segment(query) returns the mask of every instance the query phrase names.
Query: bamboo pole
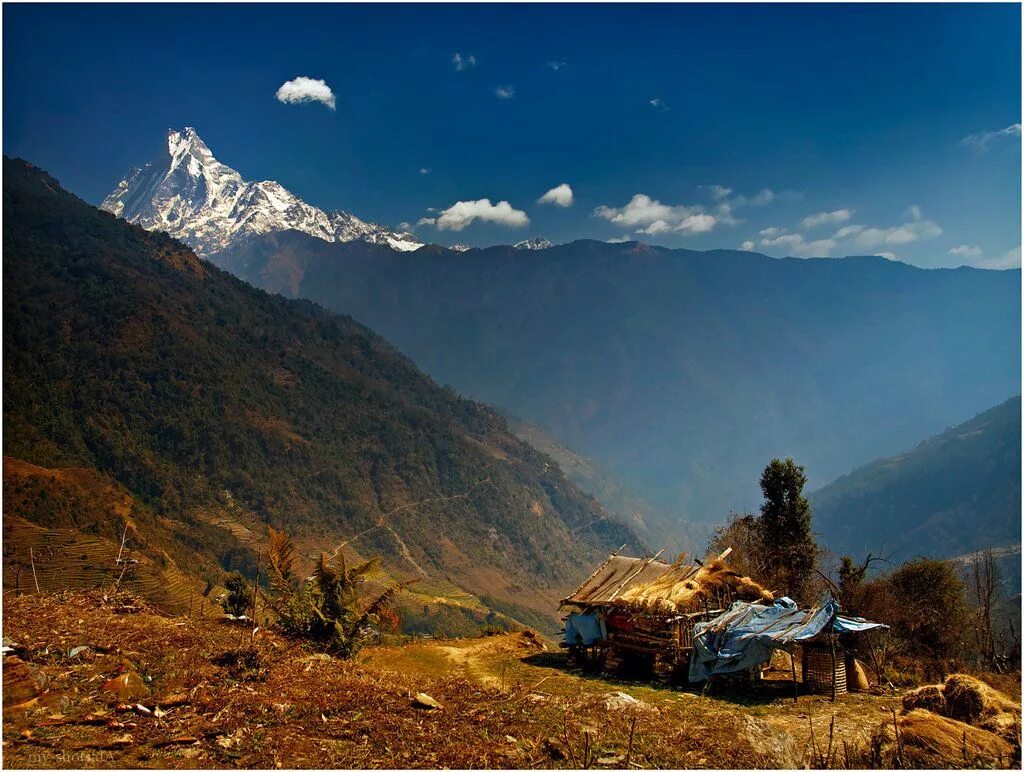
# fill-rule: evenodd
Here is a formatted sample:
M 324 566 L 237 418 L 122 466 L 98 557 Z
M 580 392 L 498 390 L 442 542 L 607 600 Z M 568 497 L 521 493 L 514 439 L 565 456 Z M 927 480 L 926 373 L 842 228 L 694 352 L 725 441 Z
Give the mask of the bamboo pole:
M 32 547 L 30 547 L 30 560 L 33 577 L 35 588 L 37 595 L 40 591 L 35 568 L 34 563 L 34 552 Z
M 795 704 L 798 700 L 798 684 L 795 663 L 795 650 L 789 653 L 791 664 L 791 671 L 794 690 L 793 699 Z

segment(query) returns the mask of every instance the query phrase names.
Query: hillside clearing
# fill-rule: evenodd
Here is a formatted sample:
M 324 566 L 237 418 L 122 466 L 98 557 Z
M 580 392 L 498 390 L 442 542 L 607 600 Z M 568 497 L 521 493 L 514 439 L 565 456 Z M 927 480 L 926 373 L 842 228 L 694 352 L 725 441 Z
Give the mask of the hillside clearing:
M 812 725 L 818 745 L 827 741 L 829 723 L 835 714 L 835 747 L 860 745 L 885 720 L 897 702 L 892 696 L 847 695 L 834 704 L 820 696 L 801 696 L 798 702 L 770 689 L 707 697 L 668 686 L 586 675 L 565 669 L 563 655 L 547 651 L 538 637 L 529 633 L 368 648 L 356 662 L 342 662 L 314 654 L 272 632 L 259 631 L 252 655 L 249 629 L 208 619 L 167 617 L 148 610 L 135 600 L 92 593 L 6 597 L 4 630 L 25 666 L 7 657 L 5 679 L 21 673 L 45 688 L 4 709 L 5 762 L 8 767 L 441 767 L 580 767 L 586 753 L 597 766 L 622 766 L 628 751 L 632 767 L 764 767 L 801 765 L 809 756 Z M 142 689 L 122 696 L 101 687 L 125 673 L 140 676 Z M 442 705 L 440 711 L 416 708 L 413 697 L 422 692 Z M 628 739 L 634 717 L 636 722 L 631 752 Z

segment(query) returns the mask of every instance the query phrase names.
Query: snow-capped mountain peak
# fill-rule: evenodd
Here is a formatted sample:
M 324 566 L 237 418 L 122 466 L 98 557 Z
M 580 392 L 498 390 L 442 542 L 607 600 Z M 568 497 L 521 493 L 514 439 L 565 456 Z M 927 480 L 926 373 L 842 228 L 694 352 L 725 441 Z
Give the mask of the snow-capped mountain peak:
M 266 233 L 288 230 L 297 230 L 327 241 L 348 241 L 363 240 L 405 251 L 417 250 L 422 244 L 414 236 L 364 221 L 344 211 L 328 212 L 308 204 L 274 181 L 246 182 L 237 171 L 219 162 L 193 128 L 187 127 L 181 130 L 168 129 L 165 151 L 141 169 L 134 169 L 101 204 L 102 208 L 150 230 L 161 230 L 189 244 L 198 254 L 211 255 L 239 241 Z
M 537 250 L 543 250 L 555 246 L 552 241 L 539 237 L 534 237 L 534 238 L 518 242 L 513 245 L 514 249 Z

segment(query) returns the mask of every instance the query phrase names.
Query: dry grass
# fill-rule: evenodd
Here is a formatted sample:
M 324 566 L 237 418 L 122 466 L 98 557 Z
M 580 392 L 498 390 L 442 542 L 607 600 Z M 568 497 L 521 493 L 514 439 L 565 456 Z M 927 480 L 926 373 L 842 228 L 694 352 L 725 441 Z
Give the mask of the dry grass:
M 909 692 L 903 696 L 902 701 L 903 708 L 908 711 L 916 709 L 925 709 L 943 715 L 947 714 L 948 708 L 942 685 L 934 684 L 920 687 Z
M 923 709 L 915 709 L 898 719 L 899 737 L 890 723 L 885 725 L 882 740 L 882 761 L 888 766 L 935 769 L 987 767 L 1007 768 L 1013 763 L 1014 750 L 1010 743 L 992 733 Z
M 1007 711 L 1015 712 L 1019 719 L 1020 713 L 1020 705 L 975 677 L 965 674 L 959 673 L 948 676 L 942 689 L 946 704 L 946 716 L 972 724 L 978 723 L 979 719 L 996 715 Z
M 342 662 L 317 655 L 265 631 L 252 640 L 250 628 L 195 618 L 172 618 L 153 613 L 128 597 L 106 602 L 96 593 L 7 597 L 3 633 L 16 641 L 27 663 L 49 686 L 35 704 L 4 714 L 4 760 L 7 767 L 157 767 L 174 768 L 273 767 L 566 768 L 581 766 L 586 755 L 595 766 L 621 765 L 628 753 L 632 767 L 745 768 L 802 765 L 810 756 L 811 721 L 820 743 L 835 712 L 835 746 L 856 745 L 876 727 L 893 701 L 868 695 L 848 695 L 835 704 L 820 696 L 804 696 L 795 704 L 786 692 L 703 697 L 659 684 L 624 681 L 612 675 L 596 677 L 566 669 L 563 655 L 541 651 L 536 640 L 522 634 L 369 648 L 358 662 Z M 151 695 L 127 705 L 99 687 L 127 671 L 141 676 Z M 605 697 L 614 691 L 624 691 L 647 706 L 636 710 L 609 708 Z M 411 698 L 422 691 L 441 703 L 441 710 L 416 709 Z M 68 651 L 83 644 L 90 648 L 69 659 Z

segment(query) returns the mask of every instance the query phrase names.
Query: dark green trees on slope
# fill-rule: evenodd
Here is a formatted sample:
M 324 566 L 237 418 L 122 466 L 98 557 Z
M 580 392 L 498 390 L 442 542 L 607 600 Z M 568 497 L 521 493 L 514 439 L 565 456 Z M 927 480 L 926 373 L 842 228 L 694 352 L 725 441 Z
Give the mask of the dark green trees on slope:
M 928 440 L 904 454 L 875 461 L 810 494 L 815 513 L 815 528 L 824 543 L 840 554 L 892 553 L 898 561 L 921 555 L 955 557 L 988 547 L 1019 545 L 1021 537 L 1021 491 L 1020 480 L 1021 452 L 1021 401 L 1018 396 Z
M 361 533 L 354 546 L 365 554 L 381 553 L 400 574 L 449 579 L 477 594 L 486 592 L 509 604 L 548 609 L 551 598 L 571 586 L 602 553 L 634 539 L 628 529 L 608 520 L 596 502 L 575 489 L 549 459 L 513 437 L 495 412 L 435 384 L 387 342 L 348 317 L 333 314 L 312 303 L 269 295 L 202 261 L 178 243 L 115 219 L 66 193 L 46 173 L 21 161 L 4 160 L 4 454 L 47 466 L 86 466 L 103 470 L 180 529 L 178 538 L 200 553 L 210 547 L 201 537 L 204 509 L 240 510 L 295 536 L 297 543 L 326 548 Z

